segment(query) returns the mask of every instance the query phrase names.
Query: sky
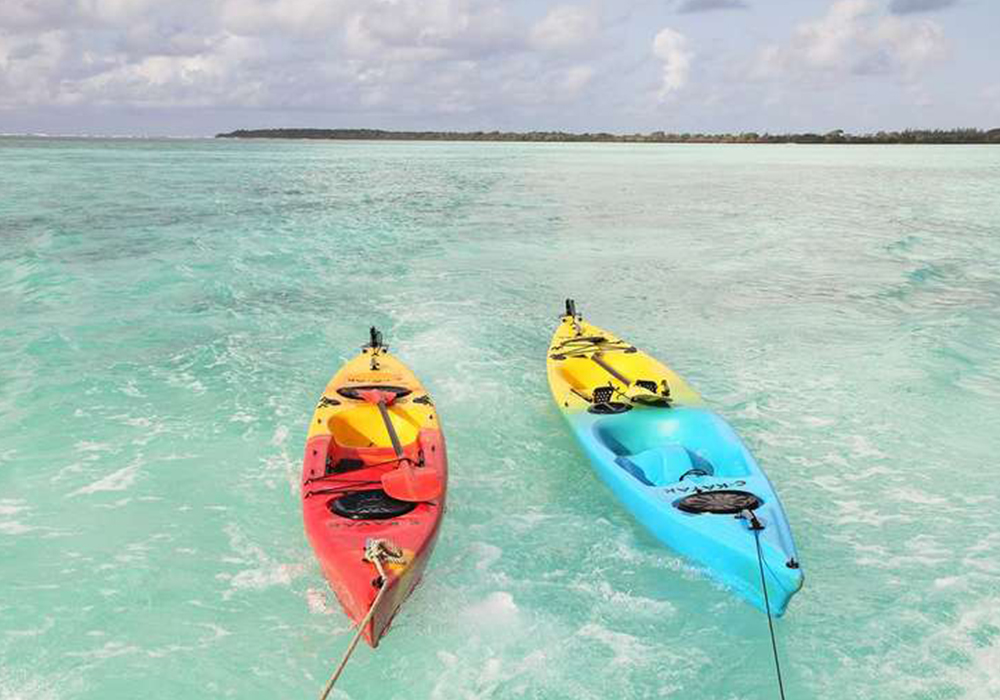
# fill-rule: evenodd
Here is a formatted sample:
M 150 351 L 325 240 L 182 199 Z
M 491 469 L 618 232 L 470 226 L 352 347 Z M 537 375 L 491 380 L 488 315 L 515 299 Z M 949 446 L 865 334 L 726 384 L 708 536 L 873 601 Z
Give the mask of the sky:
M 0 0 L 0 133 L 200 136 L 240 128 L 296 127 L 440 130 L 544 130 L 634 132 L 824 132 L 838 128 L 857 133 L 908 128 L 1000 127 L 1000 0 L 593 0 L 582 2 L 530 0 Z

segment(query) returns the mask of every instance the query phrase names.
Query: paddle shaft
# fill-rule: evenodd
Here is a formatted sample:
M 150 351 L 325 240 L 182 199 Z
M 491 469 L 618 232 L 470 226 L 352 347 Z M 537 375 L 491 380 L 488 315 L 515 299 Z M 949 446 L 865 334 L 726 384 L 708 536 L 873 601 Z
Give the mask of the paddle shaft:
M 614 377 L 627 386 L 625 387 L 631 386 L 631 381 L 603 360 L 599 352 L 595 352 L 588 357 L 597 364 Z
M 379 400 L 377 404 L 378 408 L 387 431 L 395 454 L 398 459 L 404 457 L 403 449 L 400 442 L 391 419 L 388 409 L 384 400 Z

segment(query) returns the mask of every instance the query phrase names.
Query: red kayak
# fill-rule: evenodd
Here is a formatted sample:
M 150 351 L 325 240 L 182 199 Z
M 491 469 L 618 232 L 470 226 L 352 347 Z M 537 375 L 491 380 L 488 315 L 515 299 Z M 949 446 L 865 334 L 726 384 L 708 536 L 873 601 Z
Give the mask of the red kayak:
M 304 459 L 301 490 L 305 531 L 325 576 L 348 616 L 357 624 L 364 622 L 363 637 L 375 648 L 401 606 L 419 582 L 436 542 L 445 505 L 447 466 L 445 444 L 433 403 L 415 375 L 382 345 L 379 335 L 373 328 L 371 343 L 331 379 L 311 419 Z

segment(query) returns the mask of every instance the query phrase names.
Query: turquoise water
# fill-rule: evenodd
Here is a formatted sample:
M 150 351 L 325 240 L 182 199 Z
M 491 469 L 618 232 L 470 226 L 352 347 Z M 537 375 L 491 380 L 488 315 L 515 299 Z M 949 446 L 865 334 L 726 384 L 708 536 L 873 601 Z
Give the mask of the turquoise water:
M 683 373 L 738 429 L 780 492 L 797 539 L 807 583 L 776 628 L 789 698 L 985 699 L 1000 697 L 1000 148 L 341 143 L 0 139 L 0 699 L 314 697 L 350 638 L 349 626 L 323 582 L 302 532 L 296 485 L 307 420 L 325 381 L 376 326 L 433 391 L 448 439 L 451 470 L 450 510 L 428 576 L 377 651 L 360 648 L 334 694 L 340 698 L 691 698 L 737 700 L 776 697 L 765 617 L 662 548 L 633 522 L 593 475 L 549 399 L 543 358 L 564 297 L 573 295 L 586 316 L 644 347 Z

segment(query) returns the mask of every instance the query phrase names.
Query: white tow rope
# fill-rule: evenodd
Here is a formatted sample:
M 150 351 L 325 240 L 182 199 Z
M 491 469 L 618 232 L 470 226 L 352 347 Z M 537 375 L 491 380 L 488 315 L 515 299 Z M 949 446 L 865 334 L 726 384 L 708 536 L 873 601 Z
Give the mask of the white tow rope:
M 398 547 L 388 540 L 380 539 L 372 539 L 365 543 L 364 559 L 373 563 L 379 573 L 379 590 L 365 616 L 358 625 L 358 630 L 347 649 L 340 663 L 328 681 L 320 696 L 320 700 L 326 700 L 347 664 L 373 615 L 383 595 L 388 588 L 386 575 L 383 567 L 384 561 L 400 561 L 402 553 Z

